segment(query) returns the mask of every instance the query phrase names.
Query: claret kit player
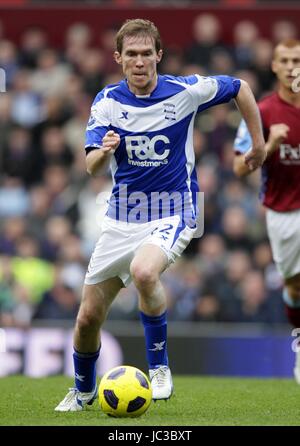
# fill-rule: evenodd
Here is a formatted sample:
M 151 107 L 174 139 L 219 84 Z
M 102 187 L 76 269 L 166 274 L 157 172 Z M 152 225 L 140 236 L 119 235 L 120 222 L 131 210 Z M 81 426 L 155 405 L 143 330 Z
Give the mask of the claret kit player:
M 267 158 L 262 168 L 261 198 L 266 210 L 266 217 L 267 229 L 275 262 L 284 282 L 283 298 L 290 323 L 295 327 L 300 328 L 300 168 L 300 79 L 295 77 L 294 68 L 300 68 L 300 40 L 289 40 L 279 43 L 274 50 L 272 68 L 278 79 L 278 90 L 259 101 L 259 106 L 266 143 Z M 238 176 L 247 175 L 250 171 L 243 161 L 243 155 L 253 144 L 246 125 L 243 120 L 240 125 L 234 145 L 235 154 L 234 169 Z M 294 370 L 295 379 L 300 385 L 300 356 L 299 351 L 296 355 L 296 362 Z

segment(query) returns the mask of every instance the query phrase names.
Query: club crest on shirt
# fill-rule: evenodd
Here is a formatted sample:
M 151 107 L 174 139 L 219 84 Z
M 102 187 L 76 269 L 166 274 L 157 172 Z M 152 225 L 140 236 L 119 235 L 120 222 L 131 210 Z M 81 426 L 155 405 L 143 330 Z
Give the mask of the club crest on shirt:
M 89 119 L 87 126 L 87 130 L 91 130 L 97 126 L 96 119 L 93 115 L 94 114 L 92 114 Z
M 164 103 L 163 102 L 164 108 L 165 119 L 175 121 L 176 119 L 176 117 L 175 104 L 171 103 Z

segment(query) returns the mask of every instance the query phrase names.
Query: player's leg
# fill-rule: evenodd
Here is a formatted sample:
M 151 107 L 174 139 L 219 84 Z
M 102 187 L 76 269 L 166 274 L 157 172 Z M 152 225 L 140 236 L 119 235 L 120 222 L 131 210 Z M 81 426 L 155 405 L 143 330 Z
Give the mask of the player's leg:
M 287 313 L 290 321 L 295 328 L 300 328 L 300 273 L 289 278 L 284 280 L 285 286 L 283 295 L 287 310 Z
M 74 334 L 74 352 L 73 356 L 75 376 L 75 385 L 60 404 L 56 407 L 55 411 L 76 411 L 81 410 L 85 404 L 91 404 L 97 396 L 96 369 L 96 363 L 99 355 L 100 345 L 100 329 L 106 317 L 109 308 L 113 300 L 123 285 L 122 281 L 117 276 L 94 285 L 84 285 L 82 302 L 77 317 Z
M 146 244 L 139 248 L 130 265 L 130 271 L 134 282 L 139 292 L 139 306 L 141 311 L 153 316 L 158 316 L 166 310 L 166 298 L 164 290 L 160 280 L 161 273 L 165 270 L 168 265 L 168 260 L 166 254 L 157 246 L 150 244 Z
M 296 328 L 300 328 L 300 211 L 298 210 L 291 212 L 277 212 L 267 208 L 266 217 L 267 228 L 272 250 L 274 260 L 277 268 L 284 281 L 283 298 L 288 319 L 292 326 Z M 296 353 L 296 365 L 294 369 L 294 374 L 297 381 L 300 385 L 300 353 Z
M 285 287 L 283 293 L 283 297 L 285 305 L 286 311 L 287 316 L 289 321 L 294 328 L 300 328 L 300 273 L 292 277 L 285 279 Z M 296 352 L 296 358 L 294 370 L 294 376 L 298 384 L 300 384 L 300 341 L 299 344 L 299 351 Z
M 117 277 L 106 280 L 98 284 L 92 285 L 85 284 L 83 290 L 83 297 L 76 321 L 74 335 L 74 354 L 75 380 L 75 385 L 77 389 L 83 392 L 88 392 L 94 390 L 96 379 L 96 361 L 99 355 L 100 345 L 100 329 L 105 320 L 109 308 L 113 300 L 120 290 L 123 285 L 121 280 Z
M 123 284 L 119 277 L 115 277 L 94 285 L 89 285 L 85 284 L 83 288 L 83 296 L 76 322 L 74 334 L 74 347 L 79 351 L 84 353 L 92 351 L 96 351 L 99 347 L 100 339 L 100 329 L 104 321 L 105 321 L 108 310 L 112 302 L 120 290 L 123 286 Z
M 165 270 L 168 265 L 168 259 L 165 253 L 157 246 L 150 244 L 146 244 L 140 247 L 131 263 L 130 270 L 133 280 L 139 292 L 139 306 L 141 318 L 144 327 L 147 357 L 149 368 L 150 379 L 152 384 L 153 395 L 153 399 L 167 399 L 171 396 L 173 388 L 171 373 L 168 366 L 167 345 L 166 296 L 160 280 L 161 273 Z

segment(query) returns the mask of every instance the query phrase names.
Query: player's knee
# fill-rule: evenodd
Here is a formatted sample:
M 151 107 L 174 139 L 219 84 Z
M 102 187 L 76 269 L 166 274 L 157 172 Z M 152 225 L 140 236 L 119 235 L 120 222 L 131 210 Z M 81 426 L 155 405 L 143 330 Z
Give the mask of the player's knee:
M 134 282 L 137 287 L 141 287 L 143 288 L 155 285 L 155 284 L 159 278 L 157 272 L 149 267 L 146 268 L 145 266 L 141 265 L 132 264 L 130 270 L 132 277 Z
M 90 312 L 82 312 L 78 315 L 76 323 L 78 330 L 82 333 L 87 333 L 91 331 L 96 330 L 98 329 L 101 322 L 100 314 L 95 315 L 94 313 Z

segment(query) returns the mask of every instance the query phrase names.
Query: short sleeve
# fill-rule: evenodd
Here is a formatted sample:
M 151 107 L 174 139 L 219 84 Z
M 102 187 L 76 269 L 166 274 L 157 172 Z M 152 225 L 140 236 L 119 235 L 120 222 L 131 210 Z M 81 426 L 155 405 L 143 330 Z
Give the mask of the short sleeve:
M 102 91 L 96 97 L 91 108 L 91 112 L 89 120 L 87 125 L 86 132 L 86 138 L 85 149 L 88 154 L 92 150 L 96 148 L 100 148 L 102 145 L 102 140 L 105 135 L 110 128 L 110 121 L 108 117 L 108 112 L 107 101 L 104 99 Z
M 236 137 L 234 141 L 233 147 L 236 153 L 244 154 L 245 153 L 251 148 L 252 144 L 252 140 L 246 124 L 244 120 L 242 120 L 237 131 Z
M 241 83 L 239 79 L 229 76 L 217 76 L 205 77 L 197 76 L 199 81 L 196 87 L 192 88 L 197 89 L 196 91 L 198 103 L 198 113 L 206 109 L 216 105 L 228 102 L 236 97 L 239 91 Z

